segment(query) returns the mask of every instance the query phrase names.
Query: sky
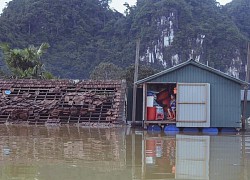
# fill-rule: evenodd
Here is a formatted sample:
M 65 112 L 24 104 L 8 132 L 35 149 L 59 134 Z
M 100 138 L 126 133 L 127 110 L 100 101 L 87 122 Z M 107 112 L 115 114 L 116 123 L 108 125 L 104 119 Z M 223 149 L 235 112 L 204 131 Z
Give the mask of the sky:
M 130 5 L 135 5 L 136 1 L 137 0 L 112 0 L 112 4 L 111 2 L 110 7 L 115 9 L 120 12 L 123 13 L 125 9 L 125 6 L 122 5 L 126 2 Z M 8 2 L 12 0 L 0 0 L 0 12 L 2 12 L 2 10 L 5 6 L 7 1 Z M 216 1 L 220 2 L 221 5 L 223 5 L 231 1 L 232 0 L 218 0 Z
M 136 1 L 137 0 L 112 0 L 112 4 L 111 2 L 110 7 L 115 9 L 120 12 L 123 13 L 125 9 L 125 6 L 122 5 L 126 2 L 130 5 L 135 5 Z M 230 0 L 217 0 L 221 5 L 225 5 L 227 3 L 232 1 Z

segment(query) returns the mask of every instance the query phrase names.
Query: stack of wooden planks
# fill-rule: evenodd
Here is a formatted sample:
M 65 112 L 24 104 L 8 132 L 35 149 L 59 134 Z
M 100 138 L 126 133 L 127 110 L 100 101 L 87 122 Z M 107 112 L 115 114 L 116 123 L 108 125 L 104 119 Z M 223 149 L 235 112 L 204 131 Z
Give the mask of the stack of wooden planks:
M 61 124 L 80 123 L 84 124 L 97 123 L 120 123 L 124 121 L 125 101 L 126 81 L 96 81 L 62 80 L 25 80 L 0 80 L 0 123 L 14 123 L 37 124 L 46 124 L 50 123 Z

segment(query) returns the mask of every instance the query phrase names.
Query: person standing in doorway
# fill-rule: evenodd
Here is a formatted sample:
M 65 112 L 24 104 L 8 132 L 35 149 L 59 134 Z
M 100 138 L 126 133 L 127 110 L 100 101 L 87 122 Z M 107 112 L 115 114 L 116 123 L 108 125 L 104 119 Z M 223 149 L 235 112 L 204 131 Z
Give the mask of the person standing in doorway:
M 170 108 L 168 108 L 168 119 L 173 120 L 175 119 L 176 115 L 176 100 L 174 95 L 172 93 L 171 95 Z

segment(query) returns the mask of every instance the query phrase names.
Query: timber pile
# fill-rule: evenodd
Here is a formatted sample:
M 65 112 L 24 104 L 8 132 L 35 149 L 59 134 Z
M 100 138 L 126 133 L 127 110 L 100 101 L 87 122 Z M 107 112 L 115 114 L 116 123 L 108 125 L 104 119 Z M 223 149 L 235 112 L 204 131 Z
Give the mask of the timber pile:
M 125 99 L 125 81 L 84 81 L 62 80 L 0 80 L 0 123 L 14 123 L 37 124 L 63 124 L 76 123 L 88 126 L 89 124 L 104 123 L 112 124 L 116 123 L 120 124 L 123 120 Z

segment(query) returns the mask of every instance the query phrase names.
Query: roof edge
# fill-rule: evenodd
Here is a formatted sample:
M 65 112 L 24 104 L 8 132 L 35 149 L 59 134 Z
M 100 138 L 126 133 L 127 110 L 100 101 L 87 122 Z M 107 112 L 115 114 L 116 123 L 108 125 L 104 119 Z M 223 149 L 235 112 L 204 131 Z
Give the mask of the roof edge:
M 240 84 L 243 85 L 250 85 L 250 83 L 247 82 L 236 78 L 227 74 L 223 72 L 213 68 L 201 63 L 196 61 L 192 59 L 189 60 L 168 69 L 162 71 L 158 73 L 152 75 L 143 79 L 137 81 L 137 82 L 134 83 L 139 85 L 148 81 L 156 78 L 160 76 L 171 72 L 181 68 L 186 65 L 191 64 L 195 66 L 199 67 L 203 69 L 214 73 L 225 78 Z

